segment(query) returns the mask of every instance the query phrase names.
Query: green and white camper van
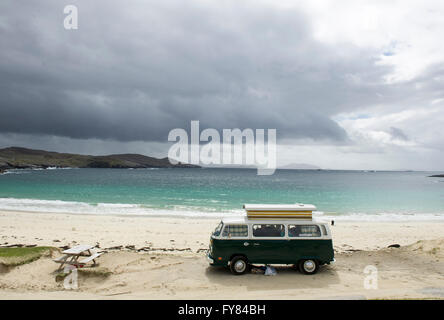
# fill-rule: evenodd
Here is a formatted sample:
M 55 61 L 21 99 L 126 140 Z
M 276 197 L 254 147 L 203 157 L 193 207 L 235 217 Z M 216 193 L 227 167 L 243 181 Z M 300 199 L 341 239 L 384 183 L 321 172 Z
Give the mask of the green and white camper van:
M 211 236 L 209 249 L 207 257 L 211 266 L 228 266 L 233 274 L 240 275 L 248 271 L 251 264 L 289 264 L 297 266 L 303 274 L 313 274 L 317 272 L 320 265 L 334 263 L 334 253 L 331 234 L 328 223 L 314 220 L 311 213 L 317 208 L 312 205 L 303 204 L 287 205 L 246 205 L 243 206 L 247 213 L 247 217 L 231 218 L 223 218 Z

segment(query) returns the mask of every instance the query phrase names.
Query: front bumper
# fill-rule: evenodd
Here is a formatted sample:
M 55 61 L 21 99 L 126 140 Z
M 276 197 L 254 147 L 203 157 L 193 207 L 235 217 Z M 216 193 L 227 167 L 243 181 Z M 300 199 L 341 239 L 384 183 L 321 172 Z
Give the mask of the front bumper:
M 207 259 L 207 260 L 211 265 L 214 264 L 214 260 L 210 255 L 208 252 L 206 257 Z

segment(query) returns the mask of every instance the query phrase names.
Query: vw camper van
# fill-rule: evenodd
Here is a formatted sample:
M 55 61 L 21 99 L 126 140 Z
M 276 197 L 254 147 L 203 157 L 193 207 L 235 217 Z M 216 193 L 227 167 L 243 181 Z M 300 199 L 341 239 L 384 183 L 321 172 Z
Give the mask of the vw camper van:
M 317 210 L 315 206 L 306 204 L 284 205 L 247 205 L 243 206 L 247 213 L 246 217 L 230 218 L 224 218 L 215 229 L 211 236 L 207 258 L 211 266 L 228 266 L 234 275 L 240 275 L 247 272 L 251 264 L 286 264 L 295 265 L 303 274 L 316 274 L 320 265 L 334 263 L 334 254 L 331 234 L 328 223 L 317 221 L 312 218 L 312 211 Z

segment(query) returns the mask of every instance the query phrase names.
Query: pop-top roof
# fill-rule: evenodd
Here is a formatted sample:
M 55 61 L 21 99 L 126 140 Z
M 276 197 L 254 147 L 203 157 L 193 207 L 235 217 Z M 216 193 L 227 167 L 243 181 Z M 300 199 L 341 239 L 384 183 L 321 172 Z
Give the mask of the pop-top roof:
M 273 219 L 267 218 L 255 219 L 251 219 L 246 216 L 241 216 L 237 217 L 224 217 L 221 219 L 224 224 L 241 224 L 250 222 L 255 223 L 270 223 L 270 221 L 282 223 L 282 222 L 295 221 L 295 219 L 287 218 L 277 218 Z M 312 218 L 314 219 L 299 219 L 298 218 L 297 223 L 305 224 L 316 223 L 327 223 L 328 225 L 328 221 Z
M 244 204 L 243 207 L 247 212 L 250 211 L 292 211 L 296 212 L 299 211 L 315 211 L 316 209 L 315 205 L 309 204 L 301 204 L 297 203 L 299 204 Z
M 317 209 L 314 205 L 308 204 L 246 204 L 243 206 L 246 211 L 248 219 L 305 219 L 312 220 L 312 212 Z

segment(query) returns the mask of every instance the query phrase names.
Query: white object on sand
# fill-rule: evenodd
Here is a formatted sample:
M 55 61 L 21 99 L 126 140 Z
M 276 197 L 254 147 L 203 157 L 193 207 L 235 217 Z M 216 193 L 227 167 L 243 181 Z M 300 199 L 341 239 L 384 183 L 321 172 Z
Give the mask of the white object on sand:
M 267 276 L 273 276 L 277 274 L 277 272 L 275 268 L 267 265 L 266 268 L 264 275 Z

